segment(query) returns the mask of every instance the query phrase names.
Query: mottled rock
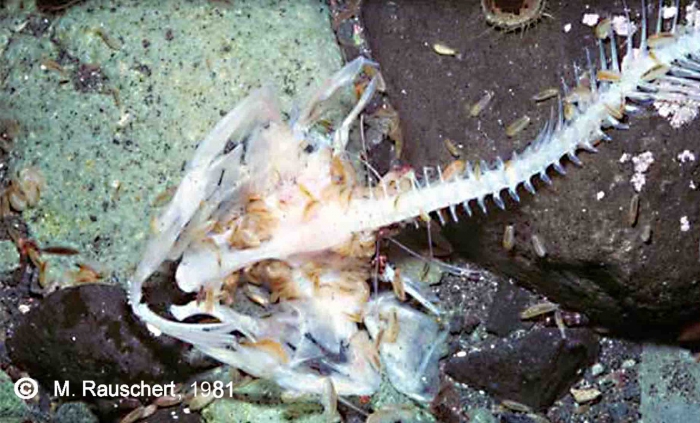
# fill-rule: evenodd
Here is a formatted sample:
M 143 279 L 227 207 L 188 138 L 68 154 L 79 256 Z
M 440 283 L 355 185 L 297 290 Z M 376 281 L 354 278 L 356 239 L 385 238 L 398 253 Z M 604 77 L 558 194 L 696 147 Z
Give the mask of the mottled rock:
M 90 409 L 87 404 L 80 402 L 69 402 L 61 405 L 56 412 L 54 419 L 56 423 L 97 423 L 100 422 Z
M 21 421 L 28 417 L 29 413 L 26 405 L 14 392 L 14 383 L 6 373 L 0 371 L 0 421 L 6 419 L 9 421 Z
M 469 422 L 469 417 L 466 412 L 466 409 L 461 402 L 460 396 L 451 382 L 443 381 L 437 395 L 430 405 L 430 410 L 438 421 L 444 423 L 464 423 Z
M 608 131 L 615 141 L 600 145 L 600 154 L 581 153 L 582 170 L 566 161 L 567 177 L 553 176 L 553 186 L 536 181 L 537 196 L 521 191 L 522 204 L 507 201 L 505 213 L 488 200 L 489 215 L 466 219 L 444 231 L 459 255 L 500 275 L 534 287 L 566 308 L 584 311 L 597 324 L 617 328 L 628 334 L 648 335 L 653 328 L 674 327 L 700 312 L 700 286 L 698 258 L 700 191 L 691 188 L 700 182 L 700 161 L 682 161 L 677 157 L 685 150 L 697 153 L 696 136 L 700 121 L 675 131 L 665 120 L 652 114 L 630 118 L 630 131 Z M 546 88 L 560 86 L 561 75 L 571 82 L 571 62 L 585 62 L 584 46 L 596 48 L 592 29 L 580 23 L 583 4 L 567 7 L 551 3 L 551 17 L 520 35 L 486 34 L 477 39 L 468 24 L 478 16 L 478 2 L 442 0 L 432 3 L 367 1 L 363 15 L 374 57 L 380 63 L 390 97 L 400 115 L 404 140 L 403 159 L 415 167 L 445 165 L 453 160 L 443 142 L 446 138 L 464 146 L 462 158 L 468 160 L 508 158 L 514 149 L 521 150 L 533 139 L 548 117 L 552 104 L 535 104 L 530 97 Z M 636 191 L 631 181 L 635 167 L 628 158 L 650 151 L 654 161 L 646 173 L 646 183 L 639 194 L 639 213 L 635 226 L 630 226 L 628 213 Z M 506 137 L 504 126 L 527 113 L 534 123 L 513 140 Z M 478 118 L 469 117 L 465 109 L 482 97 L 485 89 L 495 92 L 495 97 Z M 443 42 L 459 50 L 462 58 L 437 55 L 428 45 L 434 42 Z M 587 7 L 608 13 L 622 13 L 620 6 L 599 0 L 585 3 Z M 515 247 L 510 253 L 501 246 L 505 225 L 515 226 Z M 531 239 L 534 234 L 544 241 L 547 253 L 543 259 L 535 253 Z M 647 226 L 654 233 L 648 244 L 641 238 Z M 682 216 L 688 216 L 689 230 L 681 231 Z M 573 23 L 568 34 L 561 31 L 565 23 Z M 422 25 L 410 24 L 420 15 Z M 626 152 L 627 162 L 619 161 Z
M 92 284 L 57 291 L 47 297 L 39 306 L 20 318 L 19 322 L 9 331 L 7 342 L 8 352 L 14 364 L 26 371 L 46 388 L 53 389 L 54 381 L 68 381 L 71 387 L 70 392 L 78 397 L 82 395 L 82 382 L 89 380 L 99 384 L 168 383 L 182 381 L 196 370 L 183 360 L 184 344 L 164 336 L 155 337 L 132 315 L 123 289 L 115 286 Z
M 464 322 L 463 333 L 467 334 L 471 334 L 479 325 L 481 323 L 480 319 L 476 316 L 469 314 L 465 316 Z
M 584 329 L 571 329 L 566 332 L 567 338 L 563 339 L 558 329 L 539 328 L 523 335 L 518 332 L 509 338 L 492 341 L 486 341 L 465 354 L 458 353 L 449 358 L 445 367 L 445 372 L 457 381 L 486 391 L 495 397 L 504 400 L 512 400 L 529 406 L 537 410 L 546 408 L 563 395 L 579 377 L 578 370 L 591 364 L 596 358 L 598 347 L 598 339 L 591 331 Z
M 500 414 L 500 423 L 538 423 L 530 416 L 525 414 L 519 413 L 513 413 L 508 412 Z
M 700 392 L 700 368 L 691 353 L 686 350 L 671 346 L 645 344 L 643 348 L 639 369 L 639 387 L 641 391 L 639 399 L 639 411 L 645 422 L 652 423 L 677 422 L 690 422 L 700 414 L 700 400 L 698 396 Z M 626 392 L 628 383 L 626 379 L 620 378 L 623 383 L 623 396 Z M 634 386 L 628 389 L 634 390 Z
M 449 333 L 453 335 L 457 335 L 461 333 L 465 328 L 465 316 L 460 313 L 456 313 L 449 317 L 448 324 Z

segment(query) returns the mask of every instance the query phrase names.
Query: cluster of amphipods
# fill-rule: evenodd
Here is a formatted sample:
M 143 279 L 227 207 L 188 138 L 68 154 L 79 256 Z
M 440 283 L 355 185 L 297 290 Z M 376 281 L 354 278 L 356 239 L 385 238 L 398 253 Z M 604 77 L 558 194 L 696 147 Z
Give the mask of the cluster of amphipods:
M 291 125 L 283 122 L 271 93 L 263 88 L 226 116 L 200 145 L 184 179 L 166 211 L 151 224 L 156 232 L 132 281 L 131 301 L 137 315 L 166 334 L 188 341 L 207 354 L 255 376 L 271 379 L 289 391 L 323 396 L 372 394 L 379 388 L 382 367 L 398 389 L 419 400 L 428 400 L 435 394 L 440 341 L 444 332 L 434 317 L 403 304 L 409 295 L 431 305 L 420 293 L 420 289 L 387 265 L 380 266 L 378 278 L 391 284 L 394 294 L 371 295 L 370 284 L 377 245 L 376 227 L 357 230 L 341 217 L 357 207 L 356 202 L 390 201 L 415 186 L 416 178 L 408 169 L 389 172 L 376 187 L 366 184 L 367 176 L 356 170 L 345 149 L 348 123 L 330 136 L 317 132 L 312 125 L 323 113 L 323 104 L 338 89 L 353 82 L 362 71 L 375 76 L 366 86 L 356 112 L 371 98 L 378 77 L 372 63 L 360 57 L 330 79 Z M 198 294 L 196 301 L 170 309 L 179 321 L 198 315 L 214 317 L 218 323 L 188 324 L 164 320 L 141 303 L 141 285 L 163 260 L 182 258 L 175 277 L 181 290 Z M 257 304 L 259 313 L 246 315 L 235 310 L 244 297 Z M 225 153 L 225 145 L 232 140 L 238 145 Z M 425 342 L 411 342 L 419 335 Z
M 20 257 L 20 273 L 22 279 L 32 272 L 25 272 L 27 266 L 32 265 L 38 272 L 38 288 L 44 293 L 48 293 L 51 288 L 58 288 L 58 281 L 49 280 L 48 275 L 49 262 L 45 260 L 44 255 L 72 256 L 77 255 L 78 251 L 70 247 L 60 246 L 41 246 L 33 239 L 22 236 L 19 230 L 9 224 L 7 229 L 10 240 L 15 244 Z M 39 201 L 41 194 L 46 188 L 46 179 L 39 170 L 33 167 L 26 167 L 17 172 L 10 180 L 9 184 L 0 194 L 0 217 L 6 217 L 15 212 L 22 212 L 28 208 L 35 207 Z M 76 263 L 77 269 L 65 273 L 65 280 L 75 284 L 96 282 L 103 278 L 102 273 L 85 263 Z
M 446 168 L 423 169 L 422 175 L 404 167 L 372 178 L 372 168 L 356 169 L 346 149 L 349 129 L 380 82 L 374 64 L 360 57 L 335 74 L 290 123 L 284 122 L 269 89 L 257 91 L 226 115 L 200 144 L 172 201 L 153 225 L 155 233 L 131 281 L 131 302 L 135 313 L 158 330 L 192 344 L 202 352 L 255 376 L 270 379 L 289 391 L 334 398 L 338 395 L 368 395 L 377 391 L 383 370 L 398 389 L 416 400 L 430 400 L 437 389 L 437 363 L 445 333 L 434 314 L 439 311 L 412 282 L 388 265 L 378 270 L 377 241 L 380 229 L 406 222 L 431 221 L 431 213 L 445 224 L 444 210 L 456 221 L 460 205 L 469 216 L 474 201 L 485 213 L 487 198 L 504 209 L 503 191 L 519 202 L 519 186 L 534 194 L 533 176 L 550 184 L 549 167 L 563 174 L 562 157 L 580 165 L 578 150 L 596 151 L 597 142 L 608 138 L 605 128 L 625 129 L 624 114 L 637 110 L 645 101 L 694 96 L 700 69 L 700 31 L 674 24 L 667 33 L 659 23 L 656 33 L 648 39 L 644 14 L 638 50 L 629 34 L 625 59 L 620 63 L 614 34 L 599 38 L 600 62 L 597 68 L 590 59 L 583 75 L 577 75 L 575 88 L 563 87 L 557 111 L 532 144 L 506 161 L 472 163 L 456 160 Z M 199 295 L 190 304 L 170 307 L 176 322 L 157 315 L 142 302 L 141 285 L 166 260 L 180 260 L 175 278 L 181 290 Z M 319 121 L 329 98 L 364 72 L 369 79 L 356 106 L 331 135 L 317 131 L 313 124 Z M 260 306 L 259 313 L 245 314 L 238 310 L 238 289 Z M 368 283 L 373 277 L 392 283 L 393 293 L 371 291 Z M 210 316 L 215 323 L 181 323 L 194 316 Z M 515 236 L 512 228 L 504 233 L 504 247 L 512 248 Z M 532 238 L 539 257 L 546 254 L 542 241 Z M 610 55 L 604 51 L 609 39 Z
M 5 216 L 9 214 L 12 210 L 20 212 L 29 207 L 33 207 L 38 203 L 41 192 L 46 186 L 46 181 L 42 174 L 35 168 L 29 167 L 19 171 L 16 176 L 11 179 L 8 186 L 0 195 L 0 215 Z

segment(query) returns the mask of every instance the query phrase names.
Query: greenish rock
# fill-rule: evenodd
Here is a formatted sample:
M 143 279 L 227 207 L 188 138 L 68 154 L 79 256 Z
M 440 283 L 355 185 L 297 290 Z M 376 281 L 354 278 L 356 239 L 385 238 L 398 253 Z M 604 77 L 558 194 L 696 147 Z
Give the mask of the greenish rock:
M 373 410 L 375 410 L 388 418 L 393 415 L 399 420 L 413 423 L 414 422 L 435 422 L 435 418 L 428 412 L 426 408 L 421 407 L 406 396 L 398 391 L 394 387 L 389 381 L 385 374 L 383 373 L 379 391 L 372 396 L 370 404 Z M 386 420 L 390 422 L 395 420 Z M 378 421 L 384 422 L 383 419 Z
M 304 423 L 327 422 L 323 409 L 317 397 L 309 396 L 292 399 L 286 398 L 282 391 L 272 382 L 261 380 L 254 380 L 253 382 L 234 388 L 231 393 L 233 398 L 226 398 L 215 401 L 201 412 L 206 421 L 211 423 L 228 422 L 240 423 L 251 422 L 267 422 L 271 423 L 286 422 Z M 434 423 L 435 419 L 426 409 L 413 402 L 394 388 L 384 377 L 380 389 L 371 399 L 371 408 L 378 411 L 383 419 L 377 420 L 381 422 L 401 420 L 407 423 Z M 213 371 L 211 376 L 226 383 L 229 377 L 219 371 L 217 377 Z M 339 415 L 335 418 L 339 422 Z M 226 394 L 230 392 L 225 388 Z
M 1 371 L 0 372 L 0 422 L 5 423 L 21 423 L 28 415 L 28 411 L 24 401 L 15 395 L 14 390 L 14 384 L 8 375 Z
M 380 386 L 379 391 L 373 395 L 370 402 L 372 409 L 376 410 L 388 405 L 410 402 L 410 400 L 393 387 L 384 373 L 382 379 Z
M 469 415 L 471 423 L 497 423 L 498 421 L 494 415 L 487 409 L 483 408 L 476 408 L 469 411 L 468 415 Z
M 239 423 L 252 422 L 271 423 L 284 422 L 305 423 L 328 422 L 323 413 L 323 409 L 317 399 L 309 398 L 301 398 L 296 401 L 282 401 L 282 392 L 275 384 L 262 380 L 254 380 L 254 381 L 232 389 L 233 398 L 225 398 L 217 400 L 203 410 L 202 415 L 205 421 L 212 423 Z M 229 394 L 229 389 L 225 388 L 225 393 Z
M 211 423 L 280 423 L 284 422 L 305 423 L 324 423 L 327 421 L 319 407 L 308 404 L 257 404 L 250 402 L 231 399 L 222 399 L 214 402 L 203 411 L 202 415 L 205 421 Z
M 253 89 L 271 82 L 281 94 L 281 108 L 288 114 L 292 108 L 292 98 L 305 95 L 343 64 L 331 27 L 328 7 L 321 1 L 257 1 L 218 2 L 177 0 L 165 2 L 151 1 L 114 3 L 106 1 L 82 2 L 50 18 L 50 26 L 43 28 L 37 14 L 19 10 L 16 1 L 5 7 L 11 12 L 0 15 L 1 68 L 4 83 L 0 89 L 0 117 L 20 121 L 12 163 L 15 169 L 35 165 L 46 177 L 48 184 L 37 207 L 24 213 L 33 235 L 42 244 L 71 246 L 81 251 L 81 256 L 58 260 L 52 257 L 50 278 L 64 278 L 65 270 L 80 260 L 123 280 L 136 265 L 149 233 L 149 221 L 157 212 L 153 202 L 169 187 L 179 184 L 183 166 L 199 142 L 221 117 Z
M 10 40 L 12 32 L 9 29 L 5 28 L 0 28 L 0 53 L 1 55 L 4 51 Z
M 99 419 L 95 416 L 87 405 L 81 402 L 64 403 L 59 407 L 54 417 L 54 421 L 57 423 L 98 423 Z
M 641 397 L 640 412 L 645 423 L 687 422 L 696 421 L 700 411 L 700 367 L 688 351 L 675 347 L 647 344 L 643 348 L 641 361 L 639 365 L 639 384 L 641 388 Z
M 19 255 L 15 246 L 12 241 L 0 241 L 0 272 L 10 271 L 16 268 L 19 262 Z
M 434 285 L 440 282 L 444 270 L 438 265 L 434 263 L 427 263 L 424 259 L 420 259 L 409 255 L 403 255 L 396 259 L 392 260 L 393 264 L 401 271 L 401 275 L 409 278 L 413 281 L 419 284 Z

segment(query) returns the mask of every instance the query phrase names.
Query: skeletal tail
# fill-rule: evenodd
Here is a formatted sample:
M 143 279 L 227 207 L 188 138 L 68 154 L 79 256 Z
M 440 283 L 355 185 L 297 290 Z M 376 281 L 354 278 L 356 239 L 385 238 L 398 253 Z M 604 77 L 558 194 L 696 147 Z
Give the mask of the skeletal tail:
M 505 190 L 517 203 L 520 199 L 517 188 L 521 186 L 534 195 L 533 177 L 538 177 L 547 184 L 553 183 L 547 173 L 550 167 L 563 176 L 565 170 L 561 163 L 565 157 L 580 167 L 581 163 L 576 154 L 580 149 L 595 153 L 598 141 L 612 139 L 603 131 L 608 128 L 627 129 L 627 125 L 621 122 L 626 114 L 635 112 L 652 101 L 669 101 L 679 103 L 700 100 L 700 25 L 679 26 L 675 18 L 669 31 L 664 32 L 661 14 L 653 36 L 647 37 L 646 8 L 643 4 L 642 28 L 637 51 L 633 49 L 634 44 L 631 32 L 626 38 L 627 51 L 621 63 L 614 33 L 609 35 L 609 58 L 603 40 L 599 38 L 600 64 L 595 67 L 587 50 L 587 74 L 576 78 L 576 87 L 572 90 L 563 83 L 564 97 L 558 99 L 558 114 L 554 112 L 534 141 L 520 153 L 514 153 L 507 162 L 498 157 L 493 163 L 464 164 L 464 172 L 453 173 L 446 179 L 440 166 L 434 173 L 425 168 L 421 183 L 410 173 L 410 188 L 397 194 L 381 195 L 389 189 L 382 185 L 375 198 L 366 198 L 355 201 L 348 220 L 355 223 L 358 231 L 369 230 L 435 212 L 443 225 L 446 221 L 440 210 L 448 209 L 454 221 L 458 221 L 456 206 L 461 205 L 468 215 L 472 215 L 472 206 L 476 204 L 486 213 L 486 200 L 489 196 L 497 206 L 504 210 L 505 204 L 501 196 Z

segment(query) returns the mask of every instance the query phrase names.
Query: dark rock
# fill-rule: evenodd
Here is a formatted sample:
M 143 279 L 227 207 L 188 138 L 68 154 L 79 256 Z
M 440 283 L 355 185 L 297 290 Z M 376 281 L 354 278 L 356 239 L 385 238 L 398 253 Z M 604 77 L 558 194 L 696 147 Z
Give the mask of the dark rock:
M 533 323 L 529 321 L 523 321 L 520 317 L 520 312 L 524 310 L 532 301 L 533 295 L 524 289 L 516 286 L 508 281 L 500 281 L 499 286 L 489 311 L 488 318 L 486 322 L 486 330 L 500 337 L 504 337 L 516 330 L 521 329 L 528 329 L 532 327 Z
M 463 345 L 461 341 L 459 336 L 452 336 L 448 338 L 448 340 L 446 354 L 447 355 L 451 355 L 463 349 Z
M 97 92 L 104 92 L 108 79 L 103 73 L 101 68 L 97 65 L 93 64 L 80 64 L 80 65 L 73 75 L 73 82 L 75 90 L 82 93 Z
M 181 382 L 196 371 L 183 360 L 185 345 L 167 336 L 153 337 L 143 324 L 133 316 L 127 303 L 124 290 L 116 286 L 92 284 L 60 290 L 48 296 L 40 305 L 21 317 L 20 321 L 8 333 L 7 345 L 9 354 L 14 364 L 26 371 L 48 389 L 53 390 L 55 380 L 61 383 L 68 381 L 70 385 L 70 392 L 78 398 L 82 395 L 82 382 L 88 380 L 93 381 L 97 384 L 131 384 L 143 382 L 147 384 Z
M 390 165 L 394 162 L 395 150 L 392 144 L 388 142 L 381 142 L 369 146 L 369 153 L 370 165 L 378 171 L 381 175 L 389 171 L 391 167 Z M 378 130 L 374 130 L 374 133 L 378 134 L 377 137 L 383 136 Z M 367 132 L 371 132 L 372 128 L 371 129 Z
M 630 408 L 626 403 L 618 403 L 610 404 L 607 408 L 607 413 L 610 417 L 612 422 L 618 422 L 633 421 L 630 417 Z
M 355 46 L 355 40 L 353 39 L 355 32 L 354 25 L 355 23 L 351 20 L 345 20 L 340 22 L 336 31 L 336 36 L 340 44 L 344 46 Z
M 33 279 L 38 279 L 38 274 L 33 267 L 28 257 L 23 257 L 19 256 L 18 265 L 14 270 L 7 270 L 3 271 L 0 281 L 2 288 L 12 287 L 16 287 L 19 289 L 14 293 L 18 295 L 27 293 Z M 11 215 L 0 218 L 0 240 L 12 240 L 14 236 L 21 238 L 29 238 L 29 230 L 25 222 L 19 216 Z M 0 121 L 0 133 L 3 130 L 2 121 Z M 7 296 L 3 294 L 2 301 L 4 302 Z M 0 180 L 2 180 L 1 174 L 3 170 L 0 170 Z
M 91 399 L 90 403 L 95 406 L 95 413 L 103 419 L 101 420 L 106 420 L 119 421 L 127 414 L 136 408 L 145 405 L 142 402 L 135 398 L 98 398 L 94 399 Z
M 500 423 L 536 423 L 534 419 L 526 414 L 506 412 L 500 415 Z
M 445 368 L 446 373 L 459 382 L 465 383 L 475 388 L 483 389 L 501 400 L 512 400 L 529 406 L 537 410 L 544 409 L 566 393 L 569 388 L 579 377 L 578 370 L 594 362 L 598 351 L 598 339 L 591 331 L 584 329 L 570 329 L 566 331 L 567 338 L 563 339 L 558 329 L 540 328 L 521 336 L 516 335 L 491 342 L 486 341 L 462 357 L 455 355 L 448 359 Z
M 443 381 L 437 395 L 430 405 L 430 409 L 437 420 L 442 423 L 465 423 L 469 421 L 468 415 L 466 414 L 459 395 L 452 383 L 445 381 Z
M 700 182 L 700 161 L 679 164 L 677 156 L 684 149 L 697 152 L 696 136 L 700 121 L 676 131 L 659 116 L 630 118 L 630 131 L 608 131 L 615 141 L 602 144 L 598 155 L 582 153 L 583 169 L 566 162 L 567 177 L 553 176 L 553 186 L 536 182 L 537 196 L 521 191 L 522 204 L 506 201 L 507 211 L 501 212 L 489 199 L 489 216 L 478 215 L 444 231 L 458 253 L 472 262 L 536 288 L 568 309 L 584 311 L 596 324 L 616 328 L 628 334 L 648 335 L 653 328 L 660 334 L 700 313 L 700 275 L 698 271 L 698 237 L 693 218 L 700 215 L 700 191 L 689 189 L 690 181 Z M 600 0 L 568 4 L 550 2 L 547 12 L 552 16 L 519 35 L 491 33 L 476 37 L 481 31 L 479 2 L 441 0 L 434 2 L 388 2 L 369 0 L 363 5 L 363 18 L 374 57 L 380 64 L 390 99 L 400 115 L 404 138 L 403 159 L 414 167 L 444 165 L 454 160 L 441 141 L 447 138 L 464 145 L 462 159 L 470 160 L 508 158 L 514 149 L 522 150 L 535 136 L 549 115 L 551 104 L 535 105 L 530 97 L 546 88 L 560 86 L 561 75 L 571 82 L 572 62 L 585 63 L 584 45 L 595 51 L 594 31 L 577 23 L 586 9 L 603 11 L 607 14 L 623 13 L 621 4 Z M 638 223 L 632 228 L 627 217 L 634 190 L 630 182 L 634 170 L 631 163 L 619 163 L 623 153 L 637 155 L 646 151 L 652 151 L 655 160 L 646 174 L 647 182 L 640 194 Z M 504 126 L 527 113 L 534 122 L 514 140 L 506 138 Z M 469 117 L 465 109 L 482 97 L 485 89 L 495 91 L 494 99 L 478 118 Z M 501 247 L 505 225 L 515 226 L 515 249 L 509 253 Z M 458 50 L 462 57 L 439 56 L 429 46 L 438 41 Z M 531 237 L 535 234 L 545 241 L 547 257 L 539 258 L 533 251 Z M 654 237 L 648 245 L 640 236 L 645 226 L 651 225 Z M 683 233 L 678 228 L 681 216 L 691 219 L 691 230 Z M 573 23 L 570 33 L 561 33 L 565 23 Z M 415 25 L 415 16 L 421 16 L 421 25 Z M 602 191 L 606 196 L 597 201 L 597 193 Z
M 84 0 L 38 0 L 36 3 L 38 10 L 44 13 L 55 13 L 63 11 L 67 8 L 82 2 Z
M 481 324 L 481 320 L 476 316 L 472 314 L 468 314 L 464 316 L 463 330 L 462 328 L 463 334 L 470 334 Z
M 199 423 L 202 421 L 201 414 L 198 412 L 190 411 L 186 406 L 182 405 L 182 406 L 156 410 L 154 414 L 145 419 L 139 421 L 142 423 L 169 423 L 173 422 L 182 423 Z M 187 408 L 188 412 L 183 411 Z
M 461 333 L 464 329 L 464 315 L 460 313 L 456 313 L 449 318 L 448 325 L 449 333 L 453 335 L 457 335 Z
M 338 402 L 338 411 L 341 417 L 343 422 L 348 423 L 364 423 L 367 418 L 367 414 L 363 411 L 362 411 L 365 406 L 359 401 L 359 397 L 353 398 L 349 397 L 345 400 L 350 402 L 353 406 L 349 406 L 342 402 Z
M 641 388 L 636 380 L 627 382 L 622 390 L 622 395 L 623 399 L 627 401 L 638 400 L 641 396 Z

